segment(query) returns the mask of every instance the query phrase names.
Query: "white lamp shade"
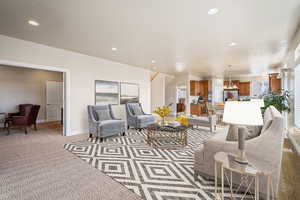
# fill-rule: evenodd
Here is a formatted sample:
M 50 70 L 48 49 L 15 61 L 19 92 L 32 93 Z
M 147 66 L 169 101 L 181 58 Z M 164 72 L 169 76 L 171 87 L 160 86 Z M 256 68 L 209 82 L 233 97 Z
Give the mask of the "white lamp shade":
M 223 122 L 231 124 L 240 125 L 254 126 L 263 125 L 263 120 L 261 110 L 257 102 L 247 101 L 227 101 L 225 104 L 223 119 Z
M 261 108 L 265 106 L 264 104 L 264 100 L 262 99 L 252 99 L 249 101 L 258 103 L 259 107 Z

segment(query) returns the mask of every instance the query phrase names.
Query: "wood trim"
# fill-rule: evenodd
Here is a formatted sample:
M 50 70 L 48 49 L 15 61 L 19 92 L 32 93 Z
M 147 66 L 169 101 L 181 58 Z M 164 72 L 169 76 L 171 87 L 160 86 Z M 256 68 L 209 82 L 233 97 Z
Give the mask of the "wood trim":
M 160 72 L 156 72 L 151 78 L 150 80 L 152 81 L 156 78 L 159 73 Z
M 75 135 L 71 131 L 71 119 L 70 121 L 71 116 L 70 107 L 70 87 L 71 83 L 70 70 L 61 66 L 57 67 L 53 66 L 43 65 L 34 64 L 30 63 L 18 62 L 10 60 L 1 60 L 0 58 L 0 65 L 4 65 L 18 67 L 36 69 L 46 70 L 53 71 L 63 72 L 63 76 L 64 88 L 63 93 L 64 91 L 64 111 L 65 109 L 64 115 L 64 119 L 65 123 L 64 124 L 63 134 L 64 136 L 68 136 Z

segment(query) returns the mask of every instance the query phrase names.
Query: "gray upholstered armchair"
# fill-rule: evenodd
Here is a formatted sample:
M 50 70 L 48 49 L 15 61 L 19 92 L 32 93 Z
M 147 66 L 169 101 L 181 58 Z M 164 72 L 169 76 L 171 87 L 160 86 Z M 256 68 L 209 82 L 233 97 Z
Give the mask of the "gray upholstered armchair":
M 88 105 L 87 110 L 88 108 L 88 113 L 89 129 L 90 137 L 94 136 L 101 139 L 99 140 L 102 141 L 104 137 L 113 136 L 111 135 L 121 134 L 125 135 L 125 131 L 126 129 L 125 125 L 125 121 L 120 119 L 115 118 L 111 109 L 111 107 L 107 105 L 99 106 Z
M 150 123 L 151 124 L 155 123 L 155 119 L 153 115 L 151 114 L 145 114 L 145 113 L 142 108 L 140 103 L 129 103 L 127 104 L 126 104 L 127 122 L 128 128 L 133 127 L 133 128 L 137 128 L 139 129 L 147 127 Z

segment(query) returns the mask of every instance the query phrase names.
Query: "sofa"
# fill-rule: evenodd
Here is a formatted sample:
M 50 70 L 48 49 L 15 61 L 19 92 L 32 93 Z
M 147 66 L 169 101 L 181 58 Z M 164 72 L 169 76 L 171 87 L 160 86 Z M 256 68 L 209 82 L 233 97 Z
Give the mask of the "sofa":
M 140 103 L 130 103 L 126 104 L 127 123 L 129 129 L 131 127 L 139 129 L 145 128 L 149 125 L 155 123 L 155 119 L 153 115 L 151 114 L 147 114 L 144 112 Z
M 271 171 L 272 172 L 273 188 L 276 194 L 277 194 L 280 176 L 283 145 L 284 135 L 283 122 L 283 118 L 280 112 L 275 107 L 271 106 L 266 109 L 264 116 L 264 124 L 258 137 L 256 137 L 246 141 L 246 155 L 250 163 L 262 170 Z M 226 140 L 229 128 L 229 125 L 225 129 L 217 131 L 217 133 L 211 138 L 205 141 L 203 145 L 194 153 L 194 176 L 196 181 L 199 174 L 209 179 L 214 177 L 214 155 L 220 151 L 237 154 L 238 152 L 238 141 L 228 141 Z M 267 193 L 267 180 L 265 176 L 261 176 L 259 179 L 260 185 L 260 192 L 263 197 L 265 197 Z M 236 173 L 233 178 L 233 183 L 239 184 L 240 180 L 240 176 Z
M 88 105 L 87 110 L 88 108 L 88 117 L 89 129 L 90 137 L 95 136 L 96 138 L 100 138 L 101 143 L 105 137 L 121 134 L 125 135 L 126 128 L 124 120 L 118 119 L 115 117 L 113 113 L 110 105 L 102 105 L 100 106 Z

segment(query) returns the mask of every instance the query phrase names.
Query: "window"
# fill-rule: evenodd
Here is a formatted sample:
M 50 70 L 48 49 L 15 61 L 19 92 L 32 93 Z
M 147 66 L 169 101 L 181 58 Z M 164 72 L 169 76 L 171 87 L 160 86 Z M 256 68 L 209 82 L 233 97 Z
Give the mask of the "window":
M 295 69 L 295 83 L 294 87 L 295 93 L 295 124 L 299 129 L 300 127 L 300 63 Z

